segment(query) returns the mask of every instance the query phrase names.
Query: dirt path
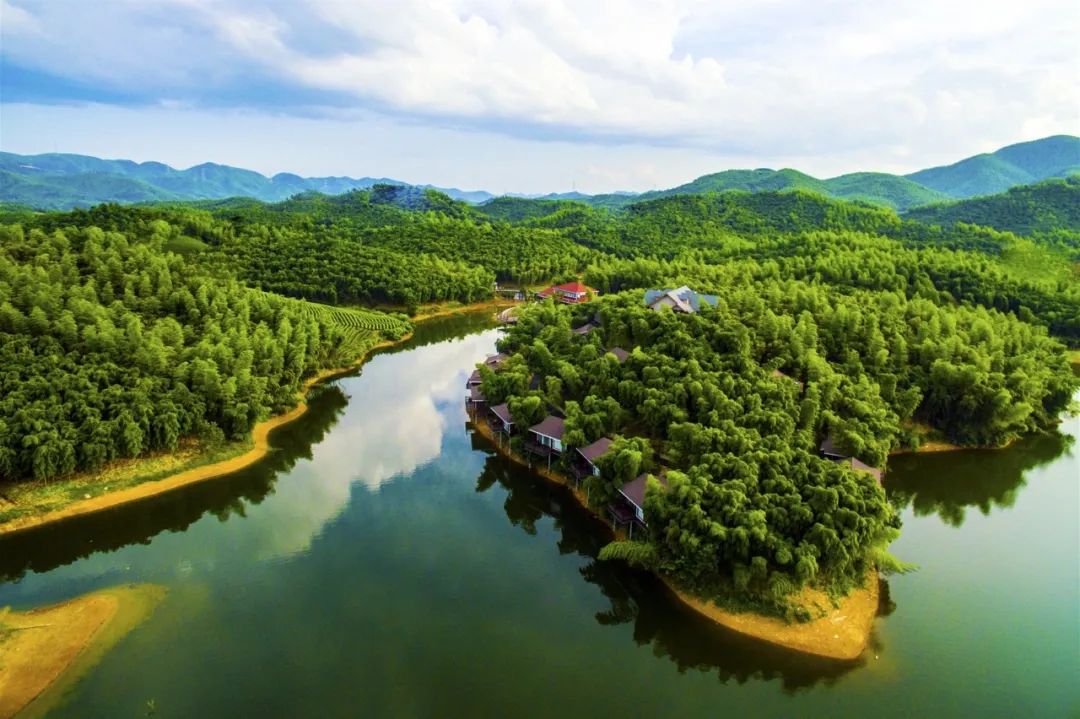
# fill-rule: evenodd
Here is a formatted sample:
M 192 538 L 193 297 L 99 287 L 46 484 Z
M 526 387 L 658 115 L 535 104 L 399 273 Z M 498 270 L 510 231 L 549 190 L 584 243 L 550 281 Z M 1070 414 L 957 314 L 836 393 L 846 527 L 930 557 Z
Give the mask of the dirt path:
M 35 715 L 42 715 L 87 670 L 109 649 L 148 615 L 165 596 L 165 588 L 154 585 L 135 585 L 101 590 L 54 606 L 22 612 L 0 612 L 0 719 L 9 719 L 25 709 Z

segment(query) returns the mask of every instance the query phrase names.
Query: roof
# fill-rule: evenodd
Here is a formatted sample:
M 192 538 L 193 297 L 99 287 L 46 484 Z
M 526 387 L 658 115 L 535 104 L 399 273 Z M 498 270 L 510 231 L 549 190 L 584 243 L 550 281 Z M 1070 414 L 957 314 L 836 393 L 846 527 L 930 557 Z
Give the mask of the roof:
M 481 390 L 479 386 L 470 386 L 469 389 L 469 397 L 470 401 L 475 402 L 482 402 L 486 401 L 486 398 Z
M 584 459 L 591 464 L 608 450 L 614 441 L 611 438 L 603 437 L 588 445 L 577 450 Z
M 620 491 L 624 496 L 639 508 L 643 508 L 648 473 L 643 473 L 630 482 L 624 485 Z M 667 477 L 662 473 L 656 477 L 663 487 L 667 485 Z
M 507 359 L 508 359 L 508 355 L 502 353 L 498 353 L 489 356 L 485 358 L 484 363 L 489 366 L 496 366 L 502 363 Z
M 479 370 L 473 370 L 469 377 L 467 381 L 467 386 L 475 385 L 476 384 L 480 384 L 482 380 Z
M 556 291 L 560 291 L 574 293 L 586 293 L 591 291 L 592 289 L 579 282 L 574 281 L 558 285 L 551 288 Z
M 530 432 L 549 437 L 553 439 L 561 440 L 564 429 L 564 419 L 549 415 L 544 420 L 530 428 Z
M 574 329 L 572 331 L 575 335 L 579 335 L 579 336 L 587 334 L 598 328 L 598 327 L 590 322 L 582 326 Z
M 615 347 L 608 350 L 609 353 L 615 355 L 620 364 L 624 362 L 629 358 L 630 354 L 629 352 L 619 347 Z
M 506 424 L 512 424 L 512 420 L 507 403 L 502 404 L 496 405 L 491 407 L 491 412 Z
M 873 476 L 880 485 L 883 479 L 883 473 L 881 469 L 867 465 L 856 458 L 852 457 L 847 461 L 854 470 L 867 473 Z
M 819 447 L 820 453 L 837 457 L 845 457 L 849 456 L 848 453 L 842 450 L 837 446 L 835 436 L 830 433 L 822 442 Z
M 772 377 L 786 379 L 795 383 L 800 387 L 800 389 L 804 388 L 804 383 L 778 369 L 774 369 L 771 373 Z
M 645 291 L 645 304 L 652 308 L 657 302 L 666 298 L 670 299 L 677 309 L 689 313 L 699 311 L 702 301 L 715 307 L 719 300 L 718 296 L 701 294 L 684 285 L 678 288 L 661 290 L 655 289 Z
M 544 289 L 537 292 L 536 295 L 537 297 L 546 298 L 550 296 L 554 293 L 554 287 L 549 287 Z

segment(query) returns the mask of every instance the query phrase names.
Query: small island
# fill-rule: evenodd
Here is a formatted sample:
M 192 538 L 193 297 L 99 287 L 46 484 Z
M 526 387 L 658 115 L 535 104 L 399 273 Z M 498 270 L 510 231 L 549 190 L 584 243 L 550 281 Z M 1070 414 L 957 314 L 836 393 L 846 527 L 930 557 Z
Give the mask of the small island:
M 624 561 L 656 573 L 685 606 L 732 630 L 798 651 L 839 660 L 856 660 L 866 647 L 878 607 L 878 574 L 911 569 L 887 551 L 902 526 L 882 487 L 888 457 L 900 449 L 915 450 L 928 430 L 955 446 L 1003 446 L 1027 432 L 1051 428 L 1076 387 L 1061 343 L 1011 317 L 973 309 L 767 279 L 741 285 L 715 278 L 713 294 L 687 287 L 617 292 L 587 304 L 550 294 L 517 314 L 497 349 L 469 378 L 467 402 L 478 429 L 507 454 L 573 489 L 578 501 L 609 522 L 616 534 L 599 558 Z M 990 369 L 981 375 L 940 361 L 945 346 L 964 352 L 972 365 Z M 906 320 L 915 311 L 932 327 L 952 327 L 946 338 Z M 1007 394 L 1023 377 L 1025 397 Z

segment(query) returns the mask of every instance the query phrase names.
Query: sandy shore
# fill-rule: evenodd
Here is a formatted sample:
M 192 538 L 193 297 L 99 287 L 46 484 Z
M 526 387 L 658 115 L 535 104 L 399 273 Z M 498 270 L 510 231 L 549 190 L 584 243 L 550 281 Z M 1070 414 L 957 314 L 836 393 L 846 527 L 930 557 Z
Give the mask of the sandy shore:
M 307 404 L 303 400 L 309 390 L 318 383 L 354 370 L 365 362 L 372 352 L 403 342 L 410 338 L 410 334 L 397 341 L 384 341 L 373 346 L 352 364 L 344 367 L 323 371 L 306 380 L 300 392 L 301 399 L 296 407 L 286 413 L 277 415 L 257 424 L 252 433 L 252 447 L 242 454 L 222 461 L 193 468 L 156 481 L 150 481 L 87 499 L 74 501 L 60 509 L 36 515 L 20 517 L 0 525 L 0 536 L 8 535 L 38 527 L 50 523 L 105 510 L 124 504 L 155 496 L 193 484 L 231 473 L 247 467 L 262 459 L 270 451 L 269 436 L 272 431 L 301 417 L 307 411 Z
M 49 710 L 64 693 L 114 645 L 152 612 L 166 594 L 164 587 L 153 585 L 132 585 L 101 590 L 54 606 L 22 612 L 0 611 L 0 719 L 9 719 L 24 710 L 24 716 L 40 716 Z
M 750 612 L 733 612 L 722 608 L 712 602 L 692 595 L 674 585 L 666 576 L 658 575 L 672 593 L 683 605 L 725 628 L 785 648 L 830 659 L 849 661 L 857 659 L 867 647 L 879 604 L 877 573 L 871 573 L 867 578 L 866 587 L 850 593 L 835 606 L 823 592 L 807 588 L 800 591 L 797 602 L 817 614 L 824 610 L 824 615 L 809 622 L 789 623 L 781 619 Z M 609 523 L 588 504 L 586 496 L 562 475 L 538 465 L 531 467 L 534 472 L 548 480 L 569 488 L 580 504 L 611 527 Z M 523 466 L 530 466 L 526 460 L 510 452 L 505 441 L 498 443 L 486 422 L 481 419 L 473 423 L 474 430 L 492 442 L 504 456 Z M 625 540 L 625 532 L 612 530 L 613 536 Z

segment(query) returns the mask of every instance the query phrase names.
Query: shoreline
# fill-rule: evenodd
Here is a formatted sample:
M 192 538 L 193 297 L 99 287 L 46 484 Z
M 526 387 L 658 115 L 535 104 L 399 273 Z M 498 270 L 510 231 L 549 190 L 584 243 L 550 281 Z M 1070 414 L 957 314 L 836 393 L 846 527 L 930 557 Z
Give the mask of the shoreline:
M 790 623 L 778 618 L 752 612 L 733 612 L 722 608 L 713 602 L 690 594 L 677 586 L 668 577 L 652 572 L 683 607 L 729 630 L 786 649 L 835 661 L 855 661 L 863 654 L 868 645 L 879 606 L 878 577 L 876 571 L 868 574 L 866 586 L 854 591 L 835 604 L 820 590 L 804 589 L 802 593 L 805 600 L 827 608 L 826 615 L 804 623 Z M 535 466 L 513 452 L 494 437 L 485 421 L 470 417 L 471 428 L 489 441 L 500 455 L 519 465 L 529 468 L 534 474 L 568 489 L 580 506 L 605 525 L 615 539 L 626 539 L 625 532 L 619 531 L 589 504 L 585 495 L 561 474 L 541 466 Z
M 61 700 L 66 692 L 121 639 L 152 613 L 166 595 L 166 589 L 158 584 L 116 586 L 96 591 L 56 604 L 20 612 L 0 612 L 0 664 L 5 668 L 0 677 L 0 719 L 17 716 L 43 716 Z
M 315 385 L 353 371 L 364 364 L 375 351 L 404 343 L 414 335 L 410 332 L 397 341 L 385 340 L 370 347 L 351 364 L 342 367 L 323 370 L 307 379 L 298 391 L 299 401 L 295 407 L 284 413 L 273 416 L 256 424 L 251 433 L 251 447 L 241 454 L 208 464 L 197 466 L 157 480 L 148 481 L 86 499 L 77 500 L 61 508 L 40 514 L 15 518 L 0 525 L 0 538 L 31 530 L 49 524 L 110 509 L 125 504 L 160 495 L 189 485 L 223 476 L 248 467 L 262 459 L 270 452 L 269 436 L 274 430 L 303 416 L 307 410 L 306 396 Z
M 298 405 L 286 412 L 269 418 L 255 425 L 251 434 L 251 446 L 244 452 L 218 461 L 192 467 L 159 479 L 150 480 L 92 497 L 76 500 L 58 509 L 15 518 L 0 524 L 0 539 L 57 522 L 106 510 L 176 490 L 189 485 L 219 477 L 248 467 L 265 457 L 270 451 L 269 436 L 274 430 L 301 417 L 307 410 L 306 397 L 311 388 L 320 383 L 352 372 L 363 365 L 377 351 L 403 344 L 414 336 L 412 331 L 397 340 L 383 340 L 369 348 L 351 363 L 341 367 L 322 370 L 306 380 L 298 392 L 299 398 Z M 487 310 L 517 304 L 497 298 L 469 305 L 441 309 L 426 315 L 409 318 L 414 325 L 438 318 Z

